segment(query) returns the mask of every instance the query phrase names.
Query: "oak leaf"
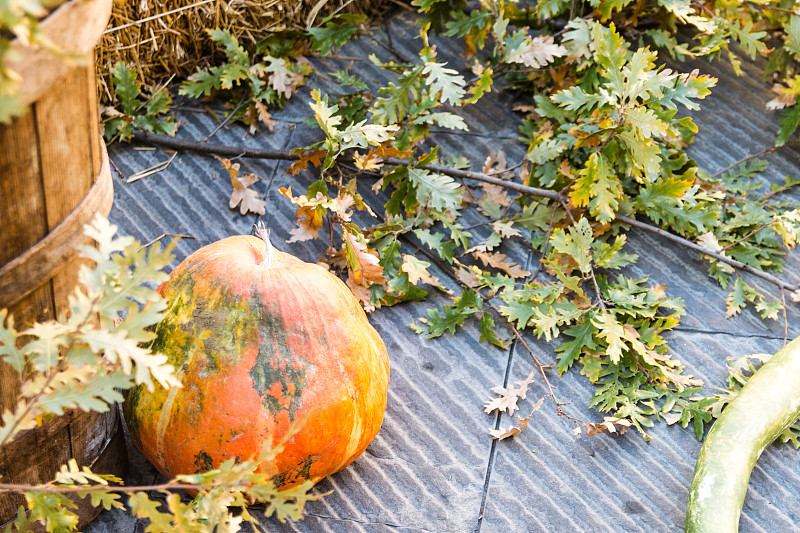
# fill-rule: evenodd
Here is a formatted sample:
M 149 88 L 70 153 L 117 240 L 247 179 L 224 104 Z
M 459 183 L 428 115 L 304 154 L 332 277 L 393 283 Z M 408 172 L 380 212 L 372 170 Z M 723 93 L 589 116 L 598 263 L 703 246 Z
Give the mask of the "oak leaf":
M 404 254 L 403 257 L 403 262 L 401 266 L 401 271 L 405 272 L 408 276 L 409 282 L 415 285 L 418 285 L 420 281 L 437 287 L 444 288 L 440 281 L 429 273 L 427 269 L 430 265 L 430 263 L 418 259 L 412 255 Z
M 260 194 L 254 190 L 249 188 L 253 184 L 260 179 L 254 174 L 247 174 L 243 176 L 239 175 L 240 163 L 231 163 L 229 159 L 220 158 L 215 156 L 217 160 L 221 162 L 223 166 L 228 172 L 233 188 L 229 201 L 229 207 L 233 209 L 239 206 L 239 210 L 242 215 L 249 213 L 264 215 L 265 211 L 266 201 L 262 200 Z
M 364 155 L 357 153 L 353 155 L 354 164 L 359 170 L 366 171 L 376 171 L 383 167 L 383 159 L 377 156 L 374 152 L 371 151 Z
M 510 261 L 506 261 L 507 257 L 506 255 L 498 252 L 491 252 L 478 251 L 473 252 L 473 256 L 480 260 L 485 266 L 490 266 L 498 269 L 515 278 L 523 278 L 530 275 L 529 271 L 525 270 L 518 264 Z
M 499 174 L 507 170 L 507 163 L 504 152 L 502 151 L 490 153 L 485 160 L 482 172 L 486 174 L 492 173 Z
M 346 281 L 346 285 L 350 288 L 354 295 L 362 306 L 365 312 L 371 312 L 375 310 L 375 306 L 371 301 L 371 294 L 368 287 L 355 281 L 351 271 Z
M 290 231 L 291 238 L 287 241 L 288 243 L 299 242 L 316 239 L 324 220 L 325 209 L 322 205 L 326 199 L 319 192 L 315 200 L 309 200 L 304 194 L 296 198 L 292 196 L 291 186 L 287 189 L 282 187 L 278 191 L 293 203 L 299 207 L 295 212 L 295 216 L 297 220 L 298 227 Z
M 534 38 L 526 37 L 525 41 L 517 48 L 509 51 L 507 58 L 507 62 L 520 63 L 532 68 L 539 68 L 544 66 L 553 61 L 555 58 L 567 55 L 567 49 L 560 45 L 555 43 L 552 36 L 539 35 Z
M 484 405 L 484 413 L 490 413 L 495 410 L 501 412 L 505 411 L 510 415 L 519 409 L 517 401 L 526 397 L 528 385 L 533 382 L 535 371 L 533 371 L 523 380 L 519 380 L 515 382 L 519 386 L 507 388 L 500 386 L 493 387 L 491 391 L 499 397 L 492 398 Z
M 459 267 L 455 269 L 455 275 L 458 280 L 459 281 L 468 287 L 473 288 L 480 286 L 480 280 L 473 269 L 478 267 Z
M 299 159 L 291 164 L 287 170 L 288 173 L 292 175 L 296 175 L 307 169 L 309 163 L 315 167 L 319 168 L 321 165 L 327 154 L 327 150 L 312 150 L 307 152 L 298 153 Z
M 355 283 L 362 283 L 362 279 L 377 284 L 384 284 L 387 280 L 383 273 L 383 268 L 379 263 L 379 258 L 376 252 L 368 248 L 366 244 L 358 239 L 348 232 L 345 232 L 345 250 L 348 267 Z
M 500 440 L 510 437 L 514 437 L 520 434 L 527 426 L 534 413 L 541 407 L 546 396 L 544 396 L 538 400 L 527 417 L 517 419 L 517 426 L 511 426 L 505 429 L 502 428 L 495 430 L 490 429 L 489 432 L 493 439 Z
M 256 115 L 259 121 L 264 124 L 268 128 L 270 132 L 273 132 L 275 127 L 277 123 L 272 117 L 267 108 L 265 104 L 258 100 L 254 100 L 252 107 L 255 109 Z

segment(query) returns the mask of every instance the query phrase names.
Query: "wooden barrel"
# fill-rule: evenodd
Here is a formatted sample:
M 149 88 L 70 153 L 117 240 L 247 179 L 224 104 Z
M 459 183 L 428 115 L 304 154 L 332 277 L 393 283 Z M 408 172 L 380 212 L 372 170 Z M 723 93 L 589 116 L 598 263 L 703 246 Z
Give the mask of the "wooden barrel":
M 22 75 L 21 94 L 28 111 L 8 125 L 0 125 L 0 308 L 8 308 L 19 331 L 30 324 L 59 317 L 67 311 L 68 297 L 76 283 L 80 262 L 75 248 L 86 241 L 82 228 L 98 213 L 108 215 L 113 201 L 112 177 L 99 128 L 94 69 L 94 47 L 110 16 L 111 0 L 74 0 L 61 5 L 40 23 L 45 33 L 60 49 L 86 58 L 79 64 L 67 62 L 42 49 L 30 50 L 18 45 L 21 57 L 10 67 Z M 60 466 L 71 458 L 100 472 L 122 474 L 128 462 L 117 408 L 104 414 L 73 411 L 22 434 L 0 451 L 0 478 L 4 482 L 35 484 L 51 481 Z M 19 379 L 4 362 L 0 368 L 0 412 L 16 406 Z M 20 495 L 0 494 L 0 525 L 12 519 L 23 499 Z M 100 512 L 90 507 L 88 499 L 78 499 L 81 528 Z

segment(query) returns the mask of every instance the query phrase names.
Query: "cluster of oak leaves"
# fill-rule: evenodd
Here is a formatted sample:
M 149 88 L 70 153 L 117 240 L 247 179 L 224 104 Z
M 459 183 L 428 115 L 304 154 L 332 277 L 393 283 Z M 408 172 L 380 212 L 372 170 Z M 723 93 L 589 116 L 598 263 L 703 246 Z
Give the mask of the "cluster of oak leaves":
M 698 57 L 727 61 L 740 73 L 742 56 L 766 56 L 765 76 L 776 94 L 767 107 L 784 110 L 777 134 L 777 145 L 787 143 L 800 122 L 800 76 L 795 72 L 800 53 L 800 17 L 791 1 L 721 2 L 593 0 L 586 2 L 544 0 L 531 7 L 521 2 L 486 0 L 470 11 L 462 1 L 414 0 L 421 49 L 417 58 L 384 61 L 373 55 L 366 59 L 394 80 L 374 88 L 345 70 L 329 73 L 341 88 L 332 96 L 313 90 L 311 108 L 323 140 L 294 151 L 289 174 L 315 177 L 302 195 L 284 187 L 279 191 L 294 205 L 297 222 L 289 242 L 323 238 L 330 240 L 324 263 L 341 272 L 366 310 L 425 298 L 431 288 L 447 294 L 453 301 L 419 319 L 412 329 L 431 338 L 454 332 L 469 320 L 477 321 L 481 340 L 505 349 L 526 328 L 549 342 L 558 339 L 555 365 L 559 374 L 576 367 L 596 386 L 591 405 L 608 416 L 599 425 L 570 417 L 552 389 L 533 406 L 532 414 L 548 396 L 558 412 L 576 423 L 576 434 L 637 428 L 643 433 L 659 419 L 692 426 L 699 439 L 752 369 L 748 359 L 732 362 L 729 390 L 710 396 L 700 396 L 702 382 L 687 374 L 670 351 L 662 334 L 678 324 L 685 305 L 654 280 L 628 278 L 621 269 L 637 261 L 637 255 L 624 252 L 627 225 L 619 219 L 636 219 L 710 250 L 709 271 L 729 293 L 726 313 L 730 318 L 751 305 L 764 319 L 787 319 L 784 288 L 770 296 L 758 279 L 745 276 L 722 257 L 768 272 L 781 272 L 784 254 L 800 237 L 800 210 L 782 194 L 798 183 L 793 177 L 778 185 L 757 179 L 767 163 L 753 159 L 711 176 L 684 153 L 698 128 L 680 109 L 695 110 L 717 81 L 698 72 L 678 73 L 662 64 L 667 54 L 675 61 Z M 334 51 L 358 32 L 361 18 L 333 17 L 308 33 L 270 37 L 249 51 L 226 31 L 210 30 L 226 60 L 187 79 L 178 93 L 201 98 L 227 90 L 232 104 L 229 119 L 244 121 L 254 134 L 260 125 L 275 128 L 267 107 L 285 103 L 313 70 L 308 55 L 335 57 Z M 465 173 L 471 162 L 439 151 L 429 135 L 439 130 L 468 130 L 457 109 L 477 103 L 489 92 L 520 88 L 530 95 L 529 103 L 515 108 L 521 115 L 520 140 L 528 146 L 525 160 L 509 169 L 503 153 L 488 154 L 481 172 Z M 125 138 L 137 127 L 153 132 L 175 133 L 176 123 L 163 115 L 172 101 L 163 89 L 144 96 L 128 69 L 116 68 L 117 97 L 127 101 L 106 114 L 106 136 Z M 265 214 L 265 202 L 253 187 L 259 177 L 241 172 L 240 163 L 220 159 L 234 186 L 229 205 L 245 213 Z M 549 385 L 543 364 L 530 352 L 534 369 L 528 379 L 500 388 L 484 408 L 514 414 L 537 373 Z M 460 72 L 440 58 L 431 40 L 436 33 L 463 39 L 466 64 Z M 503 254 L 504 245 L 512 240 L 540 255 L 536 271 L 530 272 Z M 453 293 L 429 271 L 434 266 L 457 282 L 461 292 Z M 531 415 L 507 429 L 491 430 L 496 439 L 520 433 Z M 792 429 L 782 437 L 799 444 Z M 496 180 L 470 181 L 476 175 Z

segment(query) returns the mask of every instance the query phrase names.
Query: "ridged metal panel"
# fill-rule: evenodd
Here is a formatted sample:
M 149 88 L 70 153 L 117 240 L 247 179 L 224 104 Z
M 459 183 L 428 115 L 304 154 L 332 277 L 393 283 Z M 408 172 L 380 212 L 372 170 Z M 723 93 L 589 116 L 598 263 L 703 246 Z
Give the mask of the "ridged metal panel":
M 519 344 L 506 351 L 478 342 L 478 329 L 470 323 L 456 335 L 431 340 L 415 335 L 407 325 L 447 299 L 433 291 L 429 303 L 413 303 L 377 310 L 370 318 L 389 348 L 392 371 L 387 411 L 382 430 L 365 454 L 343 471 L 321 482 L 315 490 L 334 493 L 308 505 L 305 519 L 295 524 L 280 524 L 273 519 L 263 521 L 264 530 L 286 532 L 468 532 L 681 531 L 689 482 L 700 445 L 690 430 L 657 424 L 648 443 L 634 430 L 623 436 L 574 437 L 572 423 L 556 415 L 548 399 L 519 438 L 492 443 L 487 428 L 512 424 L 510 417 L 484 414 L 482 408 L 493 386 L 525 378 L 532 368 L 529 356 Z M 703 259 L 654 235 L 631 232 L 627 251 L 639 253 L 640 261 L 625 273 L 666 284 L 667 293 L 685 299 L 688 314 L 668 339 L 677 358 L 687 364 L 687 371 L 720 386 L 725 379 L 725 357 L 757 352 L 773 352 L 782 345 L 783 323 L 765 322 L 749 310 L 732 319 L 724 319 L 726 293 L 707 274 Z M 178 244 L 176 263 L 201 246 L 231 234 L 250 233 L 256 217 L 240 215 L 227 207 L 230 184 L 224 168 L 210 156 L 180 153 L 167 170 L 129 185 L 117 181 L 112 219 L 122 231 L 146 242 L 166 232 L 194 235 Z M 696 67 L 720 78 L 720 83 L 694 116 L 701 132 L 689 152 L 710 173 L 773 142 L 777 114 L 763 110 L 769 96 L 759 81 L 757 68 L 747 64 L 748 77 L 735 78 L 726 64 L 701 62 L 675 67 L 684 72 Z M 796 451 L 784 445 L 770 447 L 756 465 L 744 509 L 741 532 L 797 531 L 800 470 Z M 504 149 L 510 163 L 523 157 L 525 148 L 514 141 L 519 118 L 511 109 L 515 97 L 495 91 L 477 105 L 460 110 L 473 134 L 435 134 L 441 154 L 467 155 L 478 169 L 488 152 Z M 297 195 L 314 179 L 311 172 L 288 177 L 285 162 L 241 160 L 242 172 L 253 172 L 264 179 L 254 187 L 267 197 L 267 222 L 278 247 L 310 262 L 321 256 L 328 240 L 284 244 L 294 224 L 293 207 L 276 189 L 291 185 Z M 249 136 L 240 125 L 220 130 L 210 142 L 285 149 L 311 144 L 320 138 L 304 121 L 308 116 L 309 88 L 304 89 L 273 117 L 279 122 L 274 132 Z M 572 402 L 564 409 L 585 421 L 603 418 L 588 408 L 593 386 L 575 370 L 553 380 L 559 400 Z M 109 155 L 126 176 L 169 158 L 161 151 L 140 151 L 117 143 Z M 414 24 L 397 17 L 390 23 L 394 46 L 404 57 L 415 57 L 420 45 Z M 216 126 L 208 113 L 182 110 L 179 137 L 199 140 Z M 780 182 L 786 174 L 798 176 L 800 161 L 798 150 L 786 149 L 770 157 L 769 179 Z M 139 531 L 144 525 L 118 512 L 107 512 L 88 531 Z M 393 58 L 366 36 L 346 46 L 341 55 L 364 57 L 373 52 L 385 61 Z M 367 61 L 358 61 L 351 70 L 371 84 L 393 79 Z M 149 483 L 159 478 L 136 452 L 130 482 Z M 459 65 L 460 44 L 456 40 L 437 39 L 439 57 Z M 542 363 L 554 363 L 553 343 L 525 336 Z M 511 246 L 503 252 L 532 270 L 539 259 L 520 246 Z M 525 417 L 535 401 L 547 392 L 538 376 L 518 414 Z M 789 308 L 790 336 L 800 335 L 796 306 Z M 798 282 L 798 256 L 793 253 L 785 278 Z M 345 68 L 347 61 L 322 60 L 322 72 Z M 334 84 L 315 76 L 309 85 L 334 91 Z M 442 272 L 433 272 L 454 290 L 455 286 Z M 367 194 L 367 200 L 380 206 L 380 199 Z

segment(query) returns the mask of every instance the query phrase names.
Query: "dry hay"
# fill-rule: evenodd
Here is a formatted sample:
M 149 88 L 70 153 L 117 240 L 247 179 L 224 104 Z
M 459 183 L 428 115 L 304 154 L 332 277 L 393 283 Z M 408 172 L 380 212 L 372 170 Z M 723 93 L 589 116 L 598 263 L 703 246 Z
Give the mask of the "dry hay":
M 304 30 L 320 23 L 326 17 L 335 13 L 355 13 L 376 14 L 382 0 L 131 0 L 115 0 L 110 23 L 98 47 L 97 72 L 103 101 L 111 99 L 108 87 L 110 80 L 109 69 L 119 61 L 132 65 L 137 71 L 138 79 L 151 88 L 174 76 L 179 80 L 198 70 L 214 64 L 224 57 L 214 47 L 205 29 L 217 28 L 230 31 L 244 45 L 255 44 L 269 33 L 291 30 Z

